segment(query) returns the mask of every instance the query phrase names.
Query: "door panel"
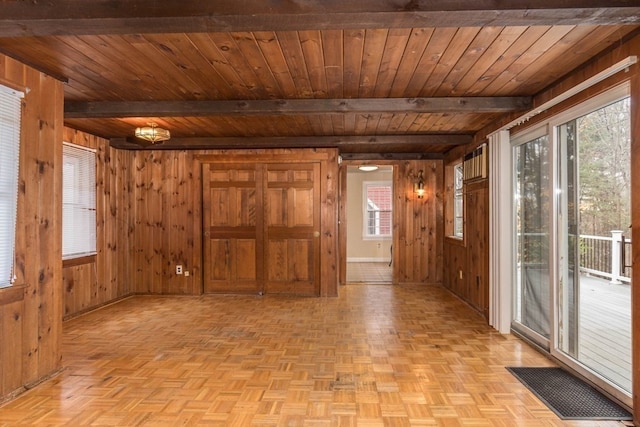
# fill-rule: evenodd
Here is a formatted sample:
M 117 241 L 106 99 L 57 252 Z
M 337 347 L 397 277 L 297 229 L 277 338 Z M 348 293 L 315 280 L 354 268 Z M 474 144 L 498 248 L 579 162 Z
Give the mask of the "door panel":
M 290 164 L 274 164 L 240 165 L 211 164 L 203 166 L 203 187 L 205 244 L 204 251 L 204 292 L 247 293 L 257 292 L 319 296 L 320 281 L 320 236 L 320 163 Z
M 320 196 L 319 181 L 319 163 L 294 165 L 288 164 L 268 164 L 266 174 L 266 212 L 265 237 L 266 241 L 265 262 L 267 270 L 265 288 L 266 293 L 291 293 L 299 295 L 319 295 L 319 244 L 320 214 L 319 203 Z
M 234 165 L 212 164 L 203 166 L 204 216 L 205 243 L 204 252 L 204 292 L 256 293 L 262 291 L 258 253 L 259 235 L 261 231 L 261 211 L 258 207 L 260 196 L 258 171 L 255 165 Z
M 621 274 L 619 240 L 612 236 L 629 232 L 631 206 L 630 193 L 630 99 L 626 97 L 561 124 L 557 128 L 559 151 L 560 214 L 559 233 L 559 277 L 557 293 L 559 319 L 557 346 L 553 351 L 558 357 L 567 358 L 569 366 L 585 367 L 598 377 L 597 383 L 603 387 L 614 387 L 623 401 L 632 395 L 632 328 L 631 279 Z

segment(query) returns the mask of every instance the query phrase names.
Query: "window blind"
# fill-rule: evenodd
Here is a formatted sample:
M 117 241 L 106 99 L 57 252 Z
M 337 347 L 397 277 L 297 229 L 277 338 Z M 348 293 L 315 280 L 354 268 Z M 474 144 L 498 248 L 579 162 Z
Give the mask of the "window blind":
M 0 85 L 0 287 L 6 287 L 11 285 L 14 277 L 13 270 L 14 258 L 18 184 L 21 113 L 21 103 L 22 93 Z
M 63 246 L 62 251 L 63 259 L 67 259 L 96 254 L 96 214 L 95 151 L 67 143 L 63 144 Z

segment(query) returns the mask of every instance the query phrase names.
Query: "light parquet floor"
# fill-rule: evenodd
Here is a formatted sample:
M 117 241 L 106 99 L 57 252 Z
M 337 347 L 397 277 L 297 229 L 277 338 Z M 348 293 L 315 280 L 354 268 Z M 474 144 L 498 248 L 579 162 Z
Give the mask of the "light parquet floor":
M 59 375 L 43 383 L 0 408 L 0 426 L 42 425 L 47 426 L 174 426 L 179 425 L 258 426 L 622 426 L 612 421 L 562 421 L 504 369 L 508 366 L 549 366 L 551 362 L 514 336 L 502 336 L 488 327 L 480 316 L 439 286 L 355 286 L 341 287 L 339 297 L 330 299 L 216 295 L 193 297 L 143 296 L 129 299 L 64 323 L 64 370 Z

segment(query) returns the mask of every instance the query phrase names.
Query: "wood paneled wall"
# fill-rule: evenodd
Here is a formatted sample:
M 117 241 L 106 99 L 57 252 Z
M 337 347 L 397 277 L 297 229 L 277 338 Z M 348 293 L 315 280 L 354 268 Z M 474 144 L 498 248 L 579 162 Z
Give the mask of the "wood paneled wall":
M 395 266 L 393 270 L 394 283 L 442 283 L 443 249 L 443 162 L 439 160 L 427 161 L 412 160 L 399 162 L 394 169 L 394 193 L 395 199 L 394 208 L 398 214 L 394 226 L 394 232 L 393 261 Z M 424 198 L 419 199 L 414 191 L 414 185 L 417 180 L 419 171 L 423 171 L 423 178 L 426 191 Z
M 130 152 L 110 148 L 107 140 L 69 128 L 64 128 L 63 141 L 96 150 L 96 242 L 97 252 L 96 256 L 63 262 L 64 316 L 71 317 L 134 293 L 134 289 L 131 271 L 133 265 L 130 261 L 133 231 L 133 213 L 130 197 L 132 190 L 131 170 L 132 156 Z
M 393 259 L 393 283 L 399 284 L 418 283 L 441 283 L 443 275 L 443 162 L 439 160 L 410 160 L 406 161 L 393 161 L 363 162 L 394 166 L 393 184 L 394 190 Z M 346 215 L 346 179 L 346 166 L 351 165 L 356 166 L 364 163 L 359 161 L 344 160 L 342 164 L 340 218 L 340 283 L 346 283 L 346 229 L 349 225 Z M 422 170 L 426 193 L 423 199 L 418 198 L 414 191 L 414 185 L 418 179 L 418 173 Z
M 63 87 L 62 83 L 0 54 L 0 83 L 25 92 L 23 103 L 15 260 L 15 274 L 17 279 L 13 287 L 0 289 L 0 401 L 55 373 L 61 366 L 62 298 L 61 223 L 61 174 L 63 115 Z
M 196 158 L 197 151 L 134 151 L 129 153 L 133 159 L 130 177 L 132 184 L 130 197 L 133 213 L 131 259 L 133 263 L 133 279 L 136 293 L 173 294 L 198 294 L 202 292 L 202 270 L 201 266 L 202 242 L 202 222 L 201 218 L 202 190 L 200 165 Z M 175 274 L 175 265 L 182 265 L 185 272 L 189 272 L 188 276 Z
M 464 219 L 464 231 L 462 239 L 445 236 L 444 241 L 444 260 L 443 285 L 481 313 L 487 318 L 489 314 L 489 236 L 488 224 L 489 190 L 487 179 L 463 183 Z M 465 153 L 464 148 L 450 151 L 444 161 L 449 165 L 457 163 L 463 158 Z M 445 210 L 453 215 L 452 200 L 452 182 L 446 181 L 445 186 Z
M 202 292 L 202 190 L 201 159 L 205 157 L 220 159 L 231 156 L 253 156 L 255 161 L 263 157 L 275 161 L 281 156 L 295 155 L 302 160 L 306 154 L 317 157 L 318 152 L 326 153 L 325 159 L 321 161 L 321 215 L 322 219 L 321 244 L 321 296 L 337 295 L 337 182 L 338 178 L 337 149 L 322 150 L 243 150 L 161 151 L 141 151 L 129 152 L 133 157 L 131 180 L 135 183 L 132 189 L 131 198 L 134 219 L 131 258 L 133 262 L 133 279 L 136 293 L 187 294 L 198 294 Z M 175 274 L 175 268 L 178 264 L 183 266 L 183 270 L 189 272 L 189 276 Z

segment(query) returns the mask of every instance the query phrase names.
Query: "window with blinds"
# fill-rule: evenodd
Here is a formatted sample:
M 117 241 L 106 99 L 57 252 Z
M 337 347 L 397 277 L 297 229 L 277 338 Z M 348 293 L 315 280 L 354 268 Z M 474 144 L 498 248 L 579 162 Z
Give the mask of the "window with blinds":
M 454 223 L 453 236 L 455 237 L 462 238 L 464 229 L 463 188 L 464 170 L 463 163 L 459 163 L 454 166 L 454 191 L 453 195 L 454 199 L 454 214 L 453 212 Z
M 21 100 L 23 94 L 0 85 L 0 288 L 11 286 L 14 276 L 13 272 L 18 185 L 21 115 Z
M 75 258 L 95 254 L 96 250 L 96 189 L 95 174 L 96 158 L 95 151 L 64 142 L 63 151 L 63 246 L 62 251 L 63 259 Z

